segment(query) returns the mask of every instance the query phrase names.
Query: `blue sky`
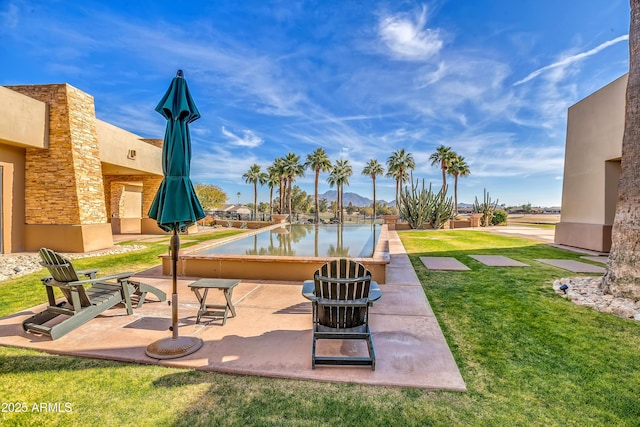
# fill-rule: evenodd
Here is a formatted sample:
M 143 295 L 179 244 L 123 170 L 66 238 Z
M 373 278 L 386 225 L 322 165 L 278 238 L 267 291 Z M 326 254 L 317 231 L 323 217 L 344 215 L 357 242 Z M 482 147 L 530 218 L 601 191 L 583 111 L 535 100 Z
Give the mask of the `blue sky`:
M 163 137 L 165 121 L 154 109 L 178 69 L 182 68 L 202 117 L 191 125 L 193 145 L 192 181 L 219 185 L 228 193 L 230 201 L 252 202 L 252 186 L 243 182 L 242 175 L 255 162 L 265 169 L 275 158 L 294 151 L 303 158 L 318 147 L 324 147 L 332 160 L 348 159 L 355 170 L 347 190 L 372 198 L 371 179 L 360 175 L 364 164 L 372 157 L 384 164 L 393 151 L 404 147 L 417 160 L 414 176 L 441 186 L 441 171 L 427 160 L 438 145 L 450 146 L 468 162 L 472 175 L 459 181 L 459 201 L 470 203 L 487 188 L 493 200 L 509 205 L 560 206 L 567 107 L 628 71 L 629 0 L 563 0 L 317 1 L 93 1 L 38 1 L 0 0 L 0 85 L 60 83 L 66 82 L 94 96 L 97 117 L 144 137 Z M 394 181 L 378 178 L 378 199 L 394 200 Z M 296 183 L 313 195 L 313 174 L 309 172 Z M 325 176 L 321 178 L 320 193 L 330 189 Z M 267 187 L 260 190 L 259 201 L 268 201 Z

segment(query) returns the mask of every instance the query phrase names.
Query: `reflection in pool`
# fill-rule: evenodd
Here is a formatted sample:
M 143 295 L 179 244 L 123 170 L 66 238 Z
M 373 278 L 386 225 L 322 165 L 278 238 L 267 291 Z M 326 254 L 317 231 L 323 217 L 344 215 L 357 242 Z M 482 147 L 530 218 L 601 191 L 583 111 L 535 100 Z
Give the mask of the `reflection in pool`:
M 331 225 L 285 225 L 222 245 L 218 247 L 210 248 L 199 253 L 204 254 L 266 255 L 281 256 L 324 257 L 371 257 L 374 251 L 376 240 L 380 233 L 380 225 L 363 224 L 351 225 L 333 224 Z

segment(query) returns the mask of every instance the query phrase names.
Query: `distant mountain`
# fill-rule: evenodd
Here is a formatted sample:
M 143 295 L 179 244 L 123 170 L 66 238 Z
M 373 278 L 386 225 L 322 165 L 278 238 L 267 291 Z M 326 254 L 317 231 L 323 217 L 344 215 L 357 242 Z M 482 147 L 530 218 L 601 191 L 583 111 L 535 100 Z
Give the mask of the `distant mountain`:
M 372 199 L 365 197 L 358 195 L 360 194 L 349 192 L 345 192 L 343 195 L 343 203 L 345 207 L 351 203 L 355 206 L 361 207 L 368 206 L 372 205 Z M 319 199 L 327 199 L 329 202 L 337 200 L 337 190 L 329 190 L 324 193 L 319 194 Z M 387 202 L 383 200 L 378 199 L 377 202 L 387 204 Z

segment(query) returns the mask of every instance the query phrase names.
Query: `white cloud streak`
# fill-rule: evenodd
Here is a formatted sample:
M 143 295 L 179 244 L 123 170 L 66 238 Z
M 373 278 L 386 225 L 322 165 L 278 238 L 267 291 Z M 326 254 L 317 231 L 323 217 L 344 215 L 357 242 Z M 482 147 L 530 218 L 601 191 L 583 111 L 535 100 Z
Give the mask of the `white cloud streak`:
M 564 67 L 573 63 L 580 61 L 596 54 L 608 47 L 616 44 L 622 41 L 628 40 L 629 36 L 627 34 L 602 43 L 596 47 L 585 52 L 570 56 L 559 61 L 536 70 L 531 73 L 524 78 L 514 83 L 514 87 L 527 82 L 535 78 L 546 71 L 556 68 Z
M 224 136 L 227 137 L 231 144 L 242 147 L 254 148 L 259 146 L 265 141 L 261 138 L 254 134 L 251 130 L 245 129 L 241 130 L 239 135 L 229 130 L 224 126 L 222 126 L 221 131 Z

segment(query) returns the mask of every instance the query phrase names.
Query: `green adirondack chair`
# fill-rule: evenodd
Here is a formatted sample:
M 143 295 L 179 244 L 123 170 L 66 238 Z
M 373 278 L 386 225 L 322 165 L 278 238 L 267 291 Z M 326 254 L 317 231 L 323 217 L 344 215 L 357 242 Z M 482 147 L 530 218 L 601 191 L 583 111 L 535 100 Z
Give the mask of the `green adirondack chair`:
M 365 266 L 352 260 L 344 259 L 338 259 L 325 264 L 314 273 L 314 296 L 312 300 L 313 318 L 312 368 L 319 364 L 332 365 L 370 365 L 372 370 L 375 370 L 375 355 L 371 332 L 368 322 L 370 302 L 371 274 Z M 333 339 L 348 340 L 357 339 L 366 341 L 369 355 L 368 357 L 316 356 L 316 342 L 321 339 Z
M 77 271 L 69 260 L 52 250 L 45 248 L 41 248 L 40 253 L 42 260 L 41 264 L 47 268 L 51 276 L 41 279 L 46 288 L 49 306 L 43 311 L 30 317 L 23 322 L 23 329 L 27 332 L 48 335 L 53 339 L 57 339 L 84 324 L 98 315 L 120 303 L 124 303 L 127 314 L 133 314 L 132 301 L 132 296 L 138 300 L 138 308 L 145 300 L 147 293 L 152 293 L 161 301 L 166 301 L 166 294 L 155 287 L 131 280 L 133 273 L 129 272 L 96 278 L 98 269 Z M 66 299 L 61 302 L 56 302 L 53 288 L 58 288 Z

